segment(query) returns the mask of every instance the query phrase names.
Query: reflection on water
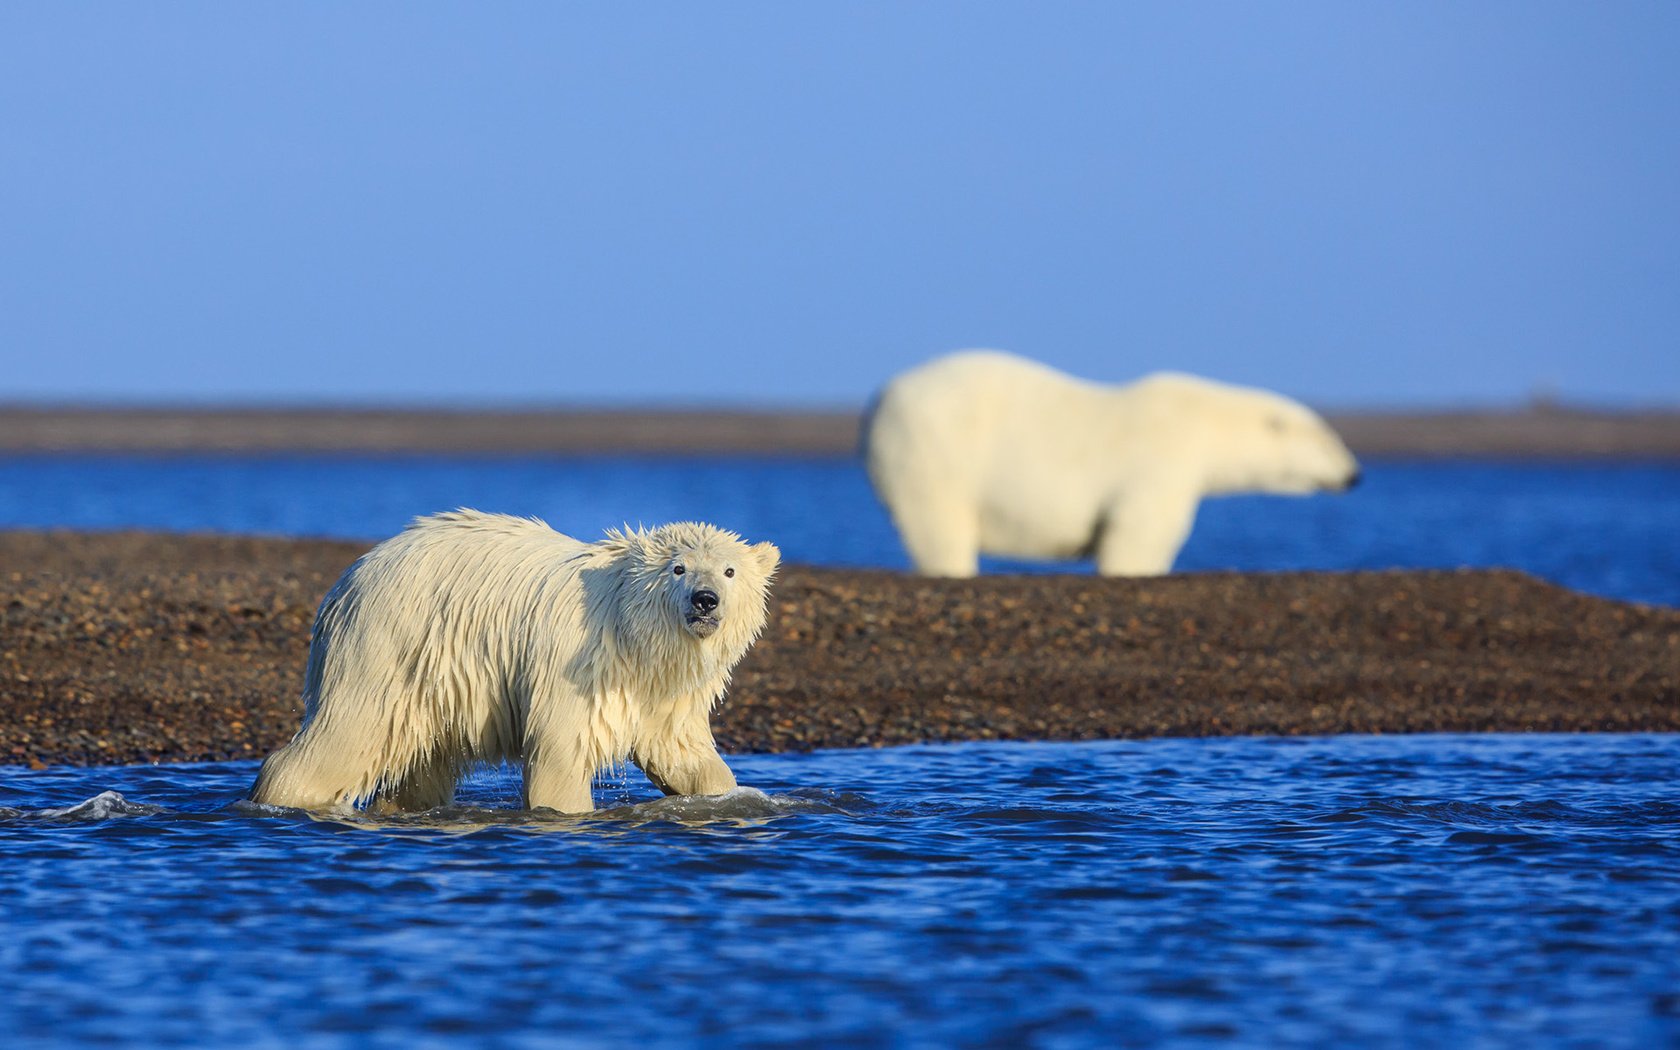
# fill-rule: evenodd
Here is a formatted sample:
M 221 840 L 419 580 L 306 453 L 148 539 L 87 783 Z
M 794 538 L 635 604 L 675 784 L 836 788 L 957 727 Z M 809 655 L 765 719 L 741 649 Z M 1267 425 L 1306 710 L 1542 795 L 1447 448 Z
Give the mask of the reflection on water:
M 1680 1031 L 1680 737 L 1599 735 L 1220 740 L 948 746 L 733 759 L 746 788 L 718 799 L 661 799 L 633 772 L 600 785 L 597 812 L 582 818 L 518 811 L 516 777 L 500 770 L 470 779 L 456 805 L 430 814 L 315 816 L 240 803 L 253 763 L 0 773 L 0 969 L 7 977 L 0 1027 L 23 1044 L 344 1045 L 538 1045 L 738 1046 L 771 1044 L 1145 1046 L 1215 1041 L 1240 1045 L 1672 1045 Z

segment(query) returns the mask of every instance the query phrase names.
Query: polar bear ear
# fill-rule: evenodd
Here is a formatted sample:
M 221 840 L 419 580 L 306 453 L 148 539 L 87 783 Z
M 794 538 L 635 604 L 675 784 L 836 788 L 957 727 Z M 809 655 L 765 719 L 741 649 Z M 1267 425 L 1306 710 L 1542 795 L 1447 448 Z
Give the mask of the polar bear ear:
M 761 572 L 767 575 L 773 572 L 777 567 L 780 561 L 781 554 L 779 550 L 774 544 L 767 542 L 762 542 L 752 546 L 749 550 Z

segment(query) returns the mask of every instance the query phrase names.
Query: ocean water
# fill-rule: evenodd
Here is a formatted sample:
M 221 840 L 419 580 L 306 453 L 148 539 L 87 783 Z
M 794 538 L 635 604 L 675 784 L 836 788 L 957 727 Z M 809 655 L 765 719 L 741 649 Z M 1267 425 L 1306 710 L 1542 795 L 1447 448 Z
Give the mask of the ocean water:
M 518 811 L 516 780 L 504 770 L 477 775 L 455 807 L 400 819 L 269 810 L 240 801 L 255 764 L 0 771 L 0 1026 L 6 1046 L 831 1046 L 942 1047 L 1363 1046 L 1651 1047 L 1680 1045 L 1680 737 L 1509 735 L 968 745 L 735 758 L 744 789 L 717 799 L 657 799 L 639 775 L 602 783 L 597 815 L 569 819 Z
M 599 813 L 585 819 L 521 812 L 509 770 L 479 773 L 450 809 L 399 818 L 270 811 L 240 801 L 256 770 L 250 763 L 30 771 L 0 765 L 0 1046 L 620 1047 L 1680 1046 L 1680 736 L 1538 735 L 966 745 L 730 758 L 748 788 L 720 799 L 663 799 L 633 770 L 598 785 Z M 904 556 L 858 465 L 830 460 L 0 457 L 0 527 L 136 528 L 380 539 L 417 514 L 460 505 L 539 516 L 581 537 L 615 524 L 700 517 L 779 544 L 791 561 L 904 568 Z M 1247 497 L 1207 501 L 1179 564 L 1182 570 L 1509 566 L 1594 594 L 1680 606 L 1680 464 L 1373 463 L 1355 493 L 1302 499 Z
M 587 539 L 615 525 L 701 518 L 778 544 L 790 560 L 811 564 L 905 568 L 908 563 L 887 516 L 874 498 L 860 463 L 837 459 L 571 458 L 528 459 L 173 457 L 0 457 L 0 527 L 132 528 L 376 539 L 392 534 L 416 515 L 461 506 L 542 517 L 561 530 Z M 1512 567 L 1591 594 L 1680 606 L 1680 463 L 1368 462 L 1365 483 L 1348 495 L 1301 498 L 1249 496 L 1207 500 L 1177 565 L 1180 570 L 1239 570 Z M 992 562 L 991 571 L 1067 571 L 1069 567 Z

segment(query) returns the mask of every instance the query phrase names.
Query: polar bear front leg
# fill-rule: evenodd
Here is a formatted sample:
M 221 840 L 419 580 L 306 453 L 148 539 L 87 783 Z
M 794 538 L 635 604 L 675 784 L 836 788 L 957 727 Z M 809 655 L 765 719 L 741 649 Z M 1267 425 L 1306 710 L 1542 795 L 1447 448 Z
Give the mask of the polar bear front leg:
M 902 501 L 893 508 L 894 519 L 916 572 L 925 576 L 962 578 L 978 576 L 980 544 L 979 512 L 973 500 L 949 491 L 930 490 L 917 494 L 913 499 Z
M 564 813 L 585 813 L 594 810 L 592 784 L 595 771 L 586 760 L 581 748 L 572 744 L 550 747 L 528 741 L 523 766 L 523 803 L 527 809 L 548 808 Z
M 1170 572 L 1177 555 L 1189 535 L 1200 500 L 1199 491 L 1175 485 L 1156 485 L 1131 489 L 1109 507 L 1097 544 L 1097 567 L 1100 574 L 1106 576 L 1155 576 Z
M 639 747 L 631 757 L 657 788 L 667 795 L 715 795 L 725 793 L 737 787 L 737 780 L 717 750 L 708 728 L 701 737 L 698 733 L 693 739 L 669 741 Z
M 527 809 L 546 808 L 563 813 L 587 813 L 594 809 L 592 791 L 592 775 L 575 766 L 527 760 L 524 770 L 523 803 Z

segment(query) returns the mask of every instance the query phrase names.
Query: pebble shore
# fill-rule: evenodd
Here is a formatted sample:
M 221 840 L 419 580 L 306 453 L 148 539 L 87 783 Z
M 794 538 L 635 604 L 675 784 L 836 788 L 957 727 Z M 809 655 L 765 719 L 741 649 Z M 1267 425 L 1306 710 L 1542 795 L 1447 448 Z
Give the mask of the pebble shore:
M 775 584 L 766 634 L 743 662 L 713 724 L 725 752 L 762 752 L 971 740 L 1071 740 L 1165 736 L 1502 731 L 1680 731 L 1680 612 L 1583 596 L 1518 573 L 1501 571 L 1183 575 L 1151 580 L 1107 580 L 1081 574 L 930 581 L 896 573 L 788 566 Z M 302 717 L 299 696 L 313 612 L 331 582 L 366 546 L 339 542 L 129 533 L 0 532 L 0 763 L 37 767 L 260 758 L 291 737 Z

